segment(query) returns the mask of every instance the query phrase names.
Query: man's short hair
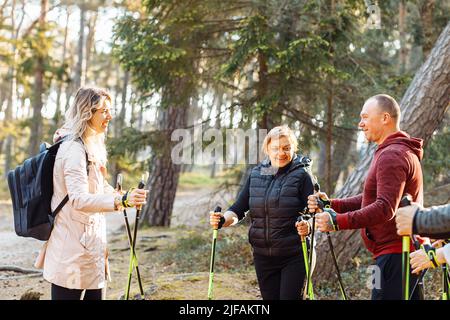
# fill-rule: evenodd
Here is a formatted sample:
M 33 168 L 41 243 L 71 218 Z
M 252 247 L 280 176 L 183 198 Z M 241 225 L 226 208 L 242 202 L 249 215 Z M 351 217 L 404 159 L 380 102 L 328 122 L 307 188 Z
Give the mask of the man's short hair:
M 386 94 L 377 94 L 379 95 L 372 96 L 369 100 L 373 99 L 377 101 L 377 104 L 381 111 L 382 112 L 387 112 L 394 119 L 397 124 L 400 122 L 400 118 L 401 114 L 400 108 L 396 100 L 392 97 Z

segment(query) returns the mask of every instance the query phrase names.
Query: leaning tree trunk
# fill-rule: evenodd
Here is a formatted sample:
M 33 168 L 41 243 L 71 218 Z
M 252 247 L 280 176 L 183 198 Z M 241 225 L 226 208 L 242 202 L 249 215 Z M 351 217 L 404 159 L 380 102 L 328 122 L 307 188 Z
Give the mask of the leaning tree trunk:
M 171 97 L 178 97 L 182 96 L 187 98 L 177 98 L 177 103 L 172 103 L 168 102 L 168 107 L 159 109 L 160 115 L 159 119 L 160 127 L 159 131 L 161 135 L 159 139 L 162 143 L 156 146 L 155 154 L 151 168 L 151 173 L 146 187 L 150 190 L 147 203 L 143 209 L 143 215 L 142 220 L 144 225 L 155 226 L 170 226 L 172 211 L 181 169 L 181 165 L 173 163 L 171 157 L 172 147 L 178 142 L 171 142 L 171 133 L 176 129 L 185 128 L 187 124 L 187 119 L 189 102 L 189 98 L 186 94 L 189 83 L 188 79 L 181 78 L 172 83 L 174 90 L 167 90 L 163 94 L 163 101 L 165 100 L 164 96 Z M 173 98 L 166 99 L 173 101 Z
M 450 87 L 450 22 L 441 34 L 429 56 L 415 76 L 403 97 L 400 104 L 402 113 L 401 128 L 412 136 L 422 138 L 426 143 L 440 124 L 449 105 Z M 363 245 L 358 230 L 348 230 L 332 234 L 333 241 L 339 266 L 344 269 L 351 267 L 351 259 L 355 257 Z M 359 162 L 355 170 L 349 177 L 341 190 L 337 193 L 336 198 L 343 198 L 360 193 L 374 153 L 375 147 L 373 144 Z M 317 244 L 317 265 L 315 278 L 320 281 L 329 279 L 335 272 L 326 238 L 323 234 L 320 234 Z

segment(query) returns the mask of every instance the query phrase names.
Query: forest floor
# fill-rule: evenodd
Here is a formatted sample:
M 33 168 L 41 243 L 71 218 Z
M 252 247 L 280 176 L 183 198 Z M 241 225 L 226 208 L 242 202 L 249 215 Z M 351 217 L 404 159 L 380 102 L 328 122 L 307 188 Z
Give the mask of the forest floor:
M 177 192 L 171 224 L 172 228 L 143 228 L 138 231 L 137 251 L 139 262 L 139 266 L 146 299 L 206 299 L 209 273 L 209 258 L 211 247 L 211 235 L 207 220 L 209 210 L 217 204 L 227 205 L 230 195 L 226 193 L 211 193 L 210 189 L 196 189 L 188 188 Z M 13 271 L 1 271 L 1 267 L 11 266 L 28 270 L 34 269 L 33 265 L 43 242 L 29 238 L 18 237 L 14 232 L 11 204 L 7 201 L 1 201 L 0 209 L 0 299 L 50 299 L 50 284 L 43 279 L 41 274 L 25 274 Z M 238 261 L 242 245 L 247 248 L 243 267 L 231 265 L 232 259 L 224 262 L 232 272 L 220 272 L 218 268 L 214 280 L 214 294 L 216 299 L 260 299 L 255 273 L 249 262 L 250 250 L 245 238 L 246 234 L 245 228 L 236 228 L 236 230 L 226 230 L 227 248 L 232 248 L 234 243 L 241 242 L 234 250 Z M 122 213 L 112 213 L 107 216 L 108 245 L 110 252 L 110 264 L 112 281 L 108 283 L 107 299 L 122 299 L 128 275 L 129 249 Z M 134 272 L 131 292 L 132 296 L 139 293 L 136 276 Z M 130 223 L 134 221 L 135 211 L 130 209 L 128 213 Z M 222 246 L 219 238 L 217 258 L 220 259 L 220 250 Z M 219 269 L 222 263 L 217 263 Z
M 136 249 L 146 299 L 156 300 L 177 299 L 201 300 L 207 297 L 212 232 L 208 227 L 208 211 L 219 203 L 225 209 L 232 199 L 232 194 L 228 192 L 212 193 L 210 188 L 187 188 L 178 191 L 174 206 L 174 211 L 170 228 L 147 228 L 139 229 Z M 1 266 L 14 266 L 26 269 L 33 269 L 33 263 L 43 243 L 34 239 L 18 237 L 14 234 L 11 204 L 7 202 L 0 202 L 0 299 L 50 299 L 50 286 L 39 273 L 34 275 L 11 271 L 2 271 Z M 214 299 L 237 299 L 252 300 L 261 298 L 253 266 L 250 246 L 247 241 L 248 226 L 244 225 L 219 231 L 214 280 Z M 110 264 L 112 281 L 108 283 L 106 297 L 111 300 L 122 299 L 127 281 L 129 250 L 122 214 L 113 212 L 107 216 L 108 236 L 108 246 L 110 250 Z M 367 268 L 372 262 L 367 252 L 362 250 L 351 269 L 341 274 L 348 294 L 352 299 L 370 299 L 370 291 L 366 286 Z M 337 281 L 334 277 L 327 282 L 315 285 L 316 299 L 340 299 Z M 439 299 L 440 274 L 432 269 L 425 278 L 427 299 Z M 136 299 L 139 292 L 135 274 L 133 272 L 131 297 Z M 129 215 L 130 221 L 134 221 L 134 212 L 130 210 Z

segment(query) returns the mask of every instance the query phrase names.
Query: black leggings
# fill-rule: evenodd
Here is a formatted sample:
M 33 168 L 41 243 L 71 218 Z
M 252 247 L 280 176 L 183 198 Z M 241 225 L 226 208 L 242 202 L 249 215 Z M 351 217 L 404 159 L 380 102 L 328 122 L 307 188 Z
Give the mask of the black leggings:
M 302 300 L 302 289 L 305 278 L 305 269 L 303 257 L 301 254 L 295 256 L 285 257 L 274 257 L 258 255 L 254 254 L 254 262 L 260 290 L 263 300 Z
M 375 273 L 379 278 L 380 288 L 373 287 L 371 300 L 403 300 L 402 283 L 402 254 L 385 254 L 376 258 L 376 265 L 379 271 Z M 423 290 L 422 285 L 418 285 L 412 295 L 412 300 L 423 300 Z M 418 277 L 416 274 L 410 273 L 410 281 L 409 285 L 410 295 Z
M 51 283 L 51 300 L 80 300 L 83 290 L 81 289 L 71 289 L 65 288 Z M 102 289 L 90 289 L 86 291 L 83 300 L 102 300 Z

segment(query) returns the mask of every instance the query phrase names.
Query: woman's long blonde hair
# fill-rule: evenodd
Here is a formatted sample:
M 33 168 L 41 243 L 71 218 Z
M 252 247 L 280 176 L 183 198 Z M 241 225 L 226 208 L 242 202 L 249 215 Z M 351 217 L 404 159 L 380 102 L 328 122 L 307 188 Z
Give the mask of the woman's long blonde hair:
M 101 107 L 106 99 L 111 103 L 111 96 L 105 90 L 91 87 L 80 87 L 77 92 L 74 101 L 65 114 L 65 125 L 71 132 L 73 139 L 81 138 L 88 125 L 88 122 L 92 117 L 95 110 Z
M 73 140 L 81 138 L 88 128 L 88 122 L 92 117 L 97 108 L 101 108 L 107 99 L 111 103 L 111 97 L 108 92 L 102 89 L 90 87 L 80 87 L 77 92 L 73 102 L 65 114 L 65 120 L 64 128 L 68 130 Z M 107 155 L 105 143 L 105 136 L 103 133 L 96 136 L 96 146 L 91 146 L 90 144 L 86 145 L 87 150 L 91 151 L 94 156 L 104 165 L 106 165 L 107 159 Z

